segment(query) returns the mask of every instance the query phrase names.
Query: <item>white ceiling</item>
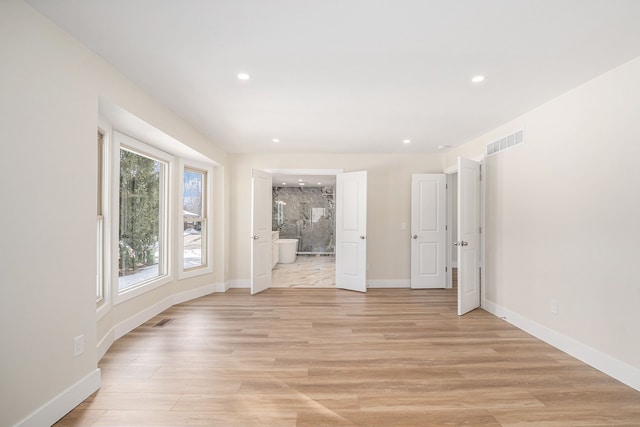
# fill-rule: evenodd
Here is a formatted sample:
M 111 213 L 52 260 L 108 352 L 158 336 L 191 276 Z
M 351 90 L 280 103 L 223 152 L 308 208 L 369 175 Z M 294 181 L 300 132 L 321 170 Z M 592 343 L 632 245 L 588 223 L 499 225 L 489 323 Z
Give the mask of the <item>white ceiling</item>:
M 628 60 L 640 56 L 640 1 L 634 0 L 156 0 L 26 0 L 31 4 L 229 152 L 434 152 L 438 145 L 459 145 Z M 475 74 L 486 74 L 485 83 L 473 84 L 470 80 Z M 249 82 L 236 79 L 239 71 L 251 74 Z M 411 139 L 411 144 L 403 144 L 402 139 Z

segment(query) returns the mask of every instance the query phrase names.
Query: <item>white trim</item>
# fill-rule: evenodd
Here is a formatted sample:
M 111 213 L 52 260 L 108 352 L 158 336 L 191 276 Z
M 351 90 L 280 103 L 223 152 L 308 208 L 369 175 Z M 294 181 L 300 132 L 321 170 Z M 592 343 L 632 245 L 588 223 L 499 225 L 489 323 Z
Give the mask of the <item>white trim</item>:
M 453 201 L 452 197 L 453 181 L 452 177 L 453 173 L 447 173 L 446 176 L 447 189 L 446 193 L 447 203 L 447 221 L 446 244 L 447 269 L 446 280 L 446 289 L 453 289 L 453 281 L 452 268 L 457 267 L 457 261 L 455 267 L 453 260 L 453 242 L 455 237 L 453 235 L 453 222 L 457 220 L 453 215 Z M 457 174 L 457 166 L 455 172 Z
M 344 169 L 262 169 L 266 172 L 272 174 L 300 175 L 320 176 L 325 175 L 336 175 L 344 173 Z
M 101 359 L 115 341 L 146 322 L 174 305 L 202 297 L 213 293 L 226 291 L 224 283 L 214 283 L 207 285 L 173 294 L 160 301 L 144 310 L 137 313 L 114 326 L 100 340 L 97 345 L 97 360 Z
M 111 265 L 112 255 L 111 248 L 112 240 L 111 236 L 112 222 L 112 212 L 111 207 L 112 199 L 111 195 L 112 189 L 112 176 L 113 170 L 111 165 L 113 152 L 112 148 L 113 134 L 113 130 L 111 124 L 99 113 L 98 120 L 98 129 L 104 133 L 103 145 L 102 202 L 102 261 L 102 269 L 103 291 L 102 300 L 96 304 L 96 315 L 97 321 L 101 319 L 110 311 L 111 305 Z
M 251 283 L 250 279 L 233 279 L 235 280 L 231 280 L 227 281 L 226 285 L 227 289 L 247 288 L 251 288 Z
M 178 261 L 177 268 L 179 280 L 211 273 L 213 272 L 213 250 L 214 234 L 213 217 L 212 213 L 214 208 L 213 201 L 214 171 L 213 164 L 198 162 L 193 160 L 180 158 L 178 164 L 178 195 L 177 199 L 178 207 L 178 221 L 176 227 L 177 233 L 176 237 L 178 244 Z M 206 235 L 205 240 L 205 246 L 206 265 L 186 270 L 184 268 L 184 236 L 182 232 L 183 228 L 184 218 L 183 199 L 184 201 L 184 176 L 185 168 L 189 168 L 198 169 L 206 173 L 206 180 L 205 185 L 206 191 L 205 196 L 206 212 L 205 231 Z
M 448 175 L 457 173 L 458 172 L 458 168 L 457 165 L 457 164 L 444 169 L 443 172 L 444 173 Z
M 68 388 L 32 413 L 24 419 L 17 423 L 15 427 L 36 427 L 52 425 L 74 408 L 85 400 L 89 396 L 99 389 L 101 385 L 101 370 L 97 368 L 82 379 Z
M 171 306 L 176 305 L 188 301 L 192 300 L 215 293 L 219 287 L 220 283 L 213 283 L 197 288 L 188 290 L 173 294 L 171 297 Z
M 480 275 L 480 307 L 483 307 L 482 304 L 486 299 L 486 266 L 485 262 L 486 256 L 486 238 L 485 240 L 486 230 L 486 184 L 487 166 L 486 157 L 484 157 L 480 162 L 480 224 L 481 230 L 479 238 L 480 238 L 480 266 L 481 270 Z
M 113 327 L 114 335 L 114 339 L 116 340 L 125 335 L 154 317 L 171 307 L 172 296 L 169 296 L 164 299 L 150 306 L 128 318 Z
M 633 388 L 640 391 L 640 369 L 615 358 L 583 343 L 538 323 L 528 318 L 488 300 L 484 299 L 482 306 L 488 312 L 512 324 L 522 330 L 589 365 Z
M 111 281 L 112 305 L 116 305 L 164 285 L 173 281 L 173 259 L 171 254 L 173 246 L 172 232 L 173 228 L 172 220 L 173 186 L 173 180 L 175 160 L 174 156 L 151 145 L 133 138 L 114 130 L 112 148 L 113 157 L 112 198 L 112 220 L 119 219 L 119 203 L 120 151 L 122 147 L 139 155 L 154 158 L 166 164 L 162 179 L 165 185 L 161 187 L 160 201 L 164 200 L 160 214 L 163 218 L 162 223 L 163 227 L 160 231 L 164 248 L 161 255 L 166 274 L 120 292 L 117 261 L 112 263 L 111 270 Z M 111 254 L 112 260 L 118 260 L 118 227 L 114 225 L 111 237 L 112 250 Z
M 411 288 L 411 283 L 410 279 L 382 279 L 380 280 L 367 280 L 367 287 L 370 288 Z
M 104 356 L 116 339 L 114 333 L 114 328 L 111 328 L 100 340 L 97 345 L 97 361 L 100 361 Z

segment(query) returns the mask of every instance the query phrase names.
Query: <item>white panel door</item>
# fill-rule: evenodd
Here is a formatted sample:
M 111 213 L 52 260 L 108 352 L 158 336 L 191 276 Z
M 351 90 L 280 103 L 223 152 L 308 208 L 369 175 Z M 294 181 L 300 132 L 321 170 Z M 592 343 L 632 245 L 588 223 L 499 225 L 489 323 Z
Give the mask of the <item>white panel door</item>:
M 367 188 L 367 171 L 345 173 L 336 175 L 336 288 L 366 292 L 366 222 Z
M 446 288 L 446 174 L 412 174 L 411 221 L 411 288 L 415 289 L 428 288 Z
M 251 244 L 251 295 L 255 294 L 269 288 L 271 284 L 272 226 L 272 179 L 270 174 L 259 170 L 253 170 L 252 179 L 252 221 Z
M 480 163 L 462 158 L 458 158 L 458 237 L 456 242 L 458 261 L 458 315 L 462 315 L 480 306 Z

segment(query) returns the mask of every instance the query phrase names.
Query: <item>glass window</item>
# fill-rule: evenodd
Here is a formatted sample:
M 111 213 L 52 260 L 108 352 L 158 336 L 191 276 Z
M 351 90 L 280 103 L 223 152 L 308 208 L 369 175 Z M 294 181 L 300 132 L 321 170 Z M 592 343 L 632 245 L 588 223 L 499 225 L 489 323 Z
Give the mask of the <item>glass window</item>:
M 186 270 L 207 266 L 207 260 L 206 251 L 207 247 L 207 227 L 206 194 L 207 172 L 185 167 L 183 177 L 183 269 Z
M 118 290 L 122 292 L 152 281 L 167 274 L 166 249 L 165 237 L 167 228 L 166 202 L 167 188 L 167 163 L 155 158 L 135 152 L 125 147 L 120 147 L 119 209 L 119 250 L 118 265 L 119 273 Z
M 101 303 L 104 299 L 105 291 L 104 293 L 105 280 L 104 273 L 105 269 L 104 254 L 104 247 L 105 237 L 103 197 L 105 193 L 104 188 L 105 181 L 104 176 L 105 167 L 104 166 L 105 134 L 102 130 L 98 129 L 97 138 L 97 226 L 97 250 L 96 295 L 96 302 Z

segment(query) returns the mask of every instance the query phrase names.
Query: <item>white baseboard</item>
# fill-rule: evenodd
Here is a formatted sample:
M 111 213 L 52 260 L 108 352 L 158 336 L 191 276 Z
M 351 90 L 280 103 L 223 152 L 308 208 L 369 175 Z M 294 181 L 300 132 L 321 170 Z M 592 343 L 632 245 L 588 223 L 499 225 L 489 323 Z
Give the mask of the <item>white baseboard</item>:
M 172 305 L 180 304 L 180 303 L 188 301 L 208 295 L 214 293 L 219 292 L 218 290 L 220 283 L 215 283 L 207 285 L 201 287 L 178 293 L 172 295 L 171 299 Z
M 237 279 L 233 280 L 229 280 L 227 283 L 228 286 L 227 289 L 238 288 L 251 288 L 250 283 L 251 283 L 249 279 Z
M 100 361 L 114 342 L 115 342 L 114 329 L 115 328 L 111 328 L 100 340 L 97 345 L 97 360 Z
M 100 369 L 96 369 L 75 384 L 68 388 L 31 414 L 27 417 L 18 423 L 15 427 L 35 427 L 48 426 L 52 425 L 69 412 L 73 408 L 80 404 L 89 396 L 100 388 L 101 382 L 101 373 Z
M 146 308 L 114 326 L 114 337 L 116 340 L 130 332 L 144 323 L 172 306 L 172 300 L 173 296 L 169 296 L 153 305 Z
M 411 284 L 409 279 L 396 279 L 390 280 L 385 279 L 381 280 L 367 280 L 367 288 L 410 288 Z
M 226 292 L 226 287 L 224 283 L 215 283 L 174 294 L 162 300 L 112 327 L 98 343 L 97 348 L 97 359 L 100 360 L 116 340 L 172 306 L 184 302 L 217 292 Z
M 482 308 L 494 315 L 501 318 L 528 333 L 604 373 L 633 388 L 640 391 L 640 369 L 615 358 L 594 348 L 545 326 L 497 304 L 485 299 L 482 303 Z

